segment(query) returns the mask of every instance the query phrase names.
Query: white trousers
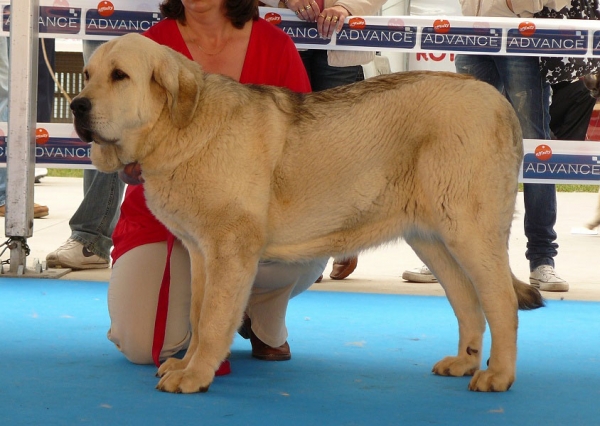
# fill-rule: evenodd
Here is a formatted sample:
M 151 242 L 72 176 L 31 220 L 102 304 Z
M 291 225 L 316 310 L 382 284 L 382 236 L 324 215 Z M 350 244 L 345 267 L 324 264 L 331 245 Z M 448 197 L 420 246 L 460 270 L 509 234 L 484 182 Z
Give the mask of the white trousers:
M 111 323 L 107 336 L 130 361 L 137 364 L 153 364 L 151 355 L 158 296 L 167 256 L 167 242 L 161 242 L 139 246 L 122 255 L 113 266 L 108 291 L 108 306 Z M 246 312 L 252 320 L 252 328 L 257 337 L 269 346 L 276 347 L 282 345 L 288 337 L 285 319 L 289 299 L 308 289 L 324 271 L 328 258 L 301 263 L 260 262 Z M 171 258 L 171 280 L 167 321 L 164 345 L 160 356 L 161 361 L 188 347 L 191 335 L 190 317 L 191 284 L 190 259 L 187 251 L 180 242 L 175 241 Z

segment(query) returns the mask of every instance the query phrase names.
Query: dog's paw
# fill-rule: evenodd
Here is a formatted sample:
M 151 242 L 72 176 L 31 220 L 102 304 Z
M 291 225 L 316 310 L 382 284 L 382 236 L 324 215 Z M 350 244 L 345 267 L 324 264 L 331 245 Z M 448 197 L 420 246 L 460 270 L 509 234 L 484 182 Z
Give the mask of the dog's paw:
M 156 377 L 163 377 L 167 372 L 177 370 L 184 370 L 187 366 L 188 362 L 182 359 L 173 358 L 169 358 L 163 363 L 162 363 L 157 372 Z
M 443 376 L 453 376 L 457 377 L 473 375 L 480 367 L 480 361 L 478 357 L 468 356 L 470 357 L 447 357 L 436 363 L 431 371 L 435 374 Z
M 596 228 L 600 225 L 600 221 L 595 221 L 585 224 L 585 227 L 588 229 L 593 231 Z
M 494 372 L 489 369 L 487 370 L 483 370 L 477 371 L 473 378 L 471 380 L 469 386 L 469 390 L 483 392 L 503 392 L 509 390 L 515 379 L 514 375 L 505 374 Z
M 179 393 L 195 393 L 208 391 L 214 377 L 214 372 L 209 369 L 195 370 L 188 368 L 181 370 L 174 370 L 166 372 L 159 382 L 156 388 L 164 392 Z

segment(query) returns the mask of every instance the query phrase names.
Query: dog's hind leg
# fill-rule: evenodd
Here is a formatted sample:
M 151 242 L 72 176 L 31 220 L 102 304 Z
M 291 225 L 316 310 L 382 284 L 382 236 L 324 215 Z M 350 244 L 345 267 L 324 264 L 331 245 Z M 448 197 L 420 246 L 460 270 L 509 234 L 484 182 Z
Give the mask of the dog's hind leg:
M 507 391 L 515 380 L 516 370 L 516 355 L 518 316 L 518 304 L 509 263 L 506 242 L 507 238 L 498 230 L 502 227 L 480 224 L 476 227 L 470 227 L 454 234 L 458 237 L 446 243 L 446 247 L 473 284 L 474 290 L 478 296 L 491 333 L 491 348 L 488 369 L 476 371 L 468 389 L 476 391 Z
M 476 292 L 469 279 L 440 240 L 428 240 L 417 238 L 407 238 L 407 241 L 419 257 L 430 269 L 443 287 L 458 320 L 459 330 L 458 352 L 456 356 L 448 356 L 435 364 L 432 371 L 436 374 L 446 376 L 459 376 L 472 375 L 480 368 L 482 353 L 482 342 L 486 324 L 482 309 Z

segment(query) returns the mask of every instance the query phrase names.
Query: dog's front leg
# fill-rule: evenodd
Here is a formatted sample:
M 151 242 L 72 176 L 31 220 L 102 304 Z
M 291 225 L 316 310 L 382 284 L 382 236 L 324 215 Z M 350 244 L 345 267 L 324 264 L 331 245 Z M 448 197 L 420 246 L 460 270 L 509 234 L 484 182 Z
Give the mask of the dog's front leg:
M 202 302 L 204 298 L 204 291 L 206 279 L 204 256 L 199 252 L 194 257 L 193 250 L 188 249 L 191 261 L 191 275 L 192 279 L 191 288 L 190 325 L 191 323 L 192 333 L 189 345 L 185 355 L 182 359 L 174 358 L 170 358 L 161 364 L 157 372 L 157 376 L 162 378 L 167 372 L 175 370 L 183 370 L 188 365 L 192 355 L 195 352 L 198 345 L 198 333 L 194 332 L 197 324 L 199 325 Z
M 235 333 L 239 327 L 256 273 L 259 257 L 252 254 L 241 254 L 239 248 L 233 251 L 223 250 L 225 243 L 213 254 L 206 255 L 204 272 L 192 267 L 192 297 L 191 314 L 192 338 L 190 346 L 183 361 L 171 361 L 158 373 L 163 375 L 157 386 L 159 390 L 176 393 L 191 393 L 207 391 L 214 378 L 215 372 L 228 353 Z M 201 254 L 190 251 L 191 262 L 194 266 Z M 205 286 L 199 284 L 198 274 L 206 274 Z M 223 252 L 236 253 L 227 257 Z

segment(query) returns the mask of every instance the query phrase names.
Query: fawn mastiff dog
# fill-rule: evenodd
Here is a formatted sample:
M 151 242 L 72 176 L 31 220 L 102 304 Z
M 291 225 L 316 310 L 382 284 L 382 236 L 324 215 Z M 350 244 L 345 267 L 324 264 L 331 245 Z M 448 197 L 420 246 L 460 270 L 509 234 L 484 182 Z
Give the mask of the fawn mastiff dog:
M 189 393 L 207 391 L 241 323 L 259 260 L 300 261 L 320 256 L 347 255 L 403 237 L 440 281 L 459 321 L 458 354 L 441 359 L 433 368 L 435 374 L 453 376 L 474 375 L 468 388 L 479 391 L 506 391 L 515 379 L 518 308 L 531 309 L 544 305 L 540 293 L 512 276 L 507 251 L 522 156 L 522 139 L 519 124 L 510 104 L 490 85 L 453 73 L 411 72 L 382 76 L 345 87 L 305 95 L 274 87 L 243 85 L 223 76 L 204 73 L 198 64 L 139 35 L 126 35 L 100 46 L 84 70 L 85 87 L 72 103 L 76 130 L 82 140 L 92 142 L 92 163 L 101 171 L 114 172 L 135 161 L 141 165 L 148 207 L 188 248 L 192 266 L 192 342 L 183 360 L 169 359 L 158 369 L 160 391 Z M 492 337 L 488 370 L 480 370 L 483 335 L 487 319 Z

